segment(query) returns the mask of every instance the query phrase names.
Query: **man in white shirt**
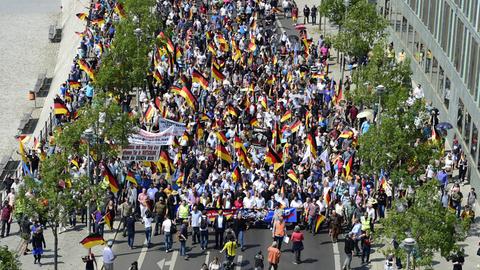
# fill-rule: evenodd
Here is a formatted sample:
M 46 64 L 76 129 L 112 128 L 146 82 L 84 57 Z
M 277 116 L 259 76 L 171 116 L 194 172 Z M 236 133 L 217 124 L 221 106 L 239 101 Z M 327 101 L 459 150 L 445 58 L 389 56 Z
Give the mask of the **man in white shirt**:
M 264 209 L 265 207 L 265 200 L 256 190 L 254 200 L 255 204 L 254 202 L 254 207 L 257 209 Z
M 195 245 L 197 242 L 200 243 L 200 224 L 202 213 L 197 209 L 197 205 L 194 205 L 192 210 L 190 218 L 190 222 L 193 232 L 192 240 L 192 244 Z
M 172 221 L 167 215 L 165 219 L 162 224 L 162 228 L 161 230 L 165 235 L 165 250 L 167 253 L 170 252 L 171 248 L 172 248 L 173 242 L 171 230 L 172 226 Z
M 111 248 L 113 246 L 113 242 L 114 241 L 110 240 L 107 242 L 107 246 L 104 248 L 103 253 L 104 270 L 113 270 L 114 261 L 116 257 L 113 252 Z
M 243 207 L 246 209 L 252 209 L 254 206 L 254 198 L 252 198 L 250 192 L 247 192 L 247 196 L 245 198 L 244 196 L 243 203 Z

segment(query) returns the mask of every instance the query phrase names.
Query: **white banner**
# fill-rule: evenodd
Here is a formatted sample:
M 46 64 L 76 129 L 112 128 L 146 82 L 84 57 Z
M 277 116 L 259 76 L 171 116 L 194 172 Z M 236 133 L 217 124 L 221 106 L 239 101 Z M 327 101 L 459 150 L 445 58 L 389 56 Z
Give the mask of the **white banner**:
M 161 146 L 155 145 L 141 145 L 131 144 L 122 150 L 122 160 L 125 161 L 149 161 L 156 162 L 159 158 L 159 157 L 161 150 Z
M 173 141 L 175 135 L 174 132 L 174 128 L 172 125 L 171 127 L 167 129 L 162 132 L 157 133 L 153 133 L 143 130 L 138 130 L 140 131 L 136 134 L 131 135 L 128 140 L 130 144 L 145 145 L 154 145 L 159 146 L 166 145 L 170 145 L 174 142 Z
M 175 136 L 182 136 L 184 133 L 186 129 L 186 124 L 166 119 L 160 118 L 158 122 L 159 129 L 160 133 L 165 131 L 169 129 L 171 127 L 173 127 L 173 132 Z

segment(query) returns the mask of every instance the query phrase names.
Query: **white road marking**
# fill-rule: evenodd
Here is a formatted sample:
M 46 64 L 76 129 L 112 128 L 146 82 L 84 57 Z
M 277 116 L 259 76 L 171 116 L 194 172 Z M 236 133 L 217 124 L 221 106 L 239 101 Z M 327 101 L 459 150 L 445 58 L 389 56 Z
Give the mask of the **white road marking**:
M 163 259 L 158 262 L 157 261 L 157 266 L 161 269 L 159 270 L 163 270 L 163 268 L 165 264 L 165 258 Z
M 340 270 L 341 268 L 341 260 L 337 242 L 336 242 L 334 243 L 333 244 L 334 262 L 335 268 L 336 270 Z
M 147 240 L 145 239 L 143 246 L 138 259 L 137 261 L 138 265 L 138 269 L 141 269 L 143 263 L 145 259 L 146 254 L 148 250 L 147 244 Z
M 241 270 L 241 265 L 243 261 L 243 257 L 242 255 L 238 255 L 237 263 L 235 269 L 236 270 Z
M 208 267 L 209 264 L 209 261 L 210 251 L 207 251 L 206 254 L 205 259 L 205 263 Z
M 173 253 L 170 261 L 165 263 L 165 264 L 169 264 L 169 270 L 174 270 L 176 260 L 177 260 L 178 255 L 178 251 L 174 251 Z

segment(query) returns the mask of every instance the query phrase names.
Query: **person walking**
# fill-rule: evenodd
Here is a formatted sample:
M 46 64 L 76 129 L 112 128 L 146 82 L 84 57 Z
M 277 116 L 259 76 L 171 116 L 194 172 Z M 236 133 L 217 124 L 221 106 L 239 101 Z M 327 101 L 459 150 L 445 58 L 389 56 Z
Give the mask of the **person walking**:
M 126 229 L 127 224 L 126 220 L 133 212 L 133 207 L 129 200 L 128 201 L 128 197 L 126 197 L 125 196 L 124 201 L 120 206 L 120 210 L 121 218 L 123 223 L 123 227 L 122 232 L 123 230 L 123 236 L 126 237 L 127 235 L 127 227 Z
M 371 247 L 371 240 L 372 242 L 371 234 L 367 231 L 362 234 L 361 238 L 362 254 L 361 259 L 362 257 L 362 263 L 370 263 L 370 259 Z
M 304 236 L 300 229 L 300 226 L 296 225 L 298 226 L 295 226 L 294 231 L 291 236 L 290 240 L 292 243 L 292 249 L 295 255 L 295 259 L 294 264 L 297 264 L 301 263 L 301 252 L 304 248 L 303 242 L 304 238 Z
M 234 238 L 229 238 L 227 242 L 225 244 L 223 248 L 220 252 L 220 253 L 224 253 L 222 252 L 226 251 L 226 263 L 229 268 L 233 265 L 236 254 L 237 244 Z
M 200 225 L 202 214 L 198 209 L 196 204 L 195 206 L 194 204 L 190 217 L 190 225 L 192 228 L 192 245 L 195 245 L 196 243 L 200 243 L 201 239 L 200 232 Z
M 226 227 L 226 217 L 223 216 L 223 214 L 222 210 L 219 210 L 218 213 L 217 218 L 216 216 L 214 221 L 215 241 L 215 249 L 219 249 L 223 244 L 224 238 L 224 234 Z
M 342 221 L 341 217 L 337 214 L 335 210 L 332 210 L 330 218 L 330 229 L 329 233 L 331 237 L 333 243 L 336 243 L 338 240 L 338 236 L 341 230 L 342 222 Z
M 200 220 L 200 228 L 199 226 L 200 234 L 200 245 L 202 250 L 206 250 L 207 249 L 208 241 L 208 227 L 210 223 L 210 221 L 206 215 L 206 211 L 204 210 L 202 213 Z
M 103 253 L 104 270 L 113 270 L 114 268 L 114 261 L 116 258 L 112 250 L 113 242 L 113 240 L 109 240 L 108 242 L 107 240 L 107 246 L 104 248 Z
M 235 238 L 236 236 L 237 241 L 240 245 L 241 249 L 241 251 L 244 251 L 245 249 L 244 245 L 245 231 L 247 230 L 247 226 L 246 221 L 243 217 L 241 212 L 238 212 L 238 213 L 234 219 L 233 222 L 233 229 L 235 233 Z
M 311 9 L 311 17 L 312 17 L 311 21 L 312 25 L 315 25 L 316 23 L 316 19 L 317 13 L 318 11 L 316 6 L 314 4 L 313 7 Z
M 254 270 L 263 270 L 264 268 L 264 257 L 261 250 L 255 255 L 254 268 Z
M 186 245 L 188 238 L 188 220 L 183 220 L 183 222 L 178 233 L 178 239 L 180 243 L 180 256 L 183 256 L 185 260 L 188 260 L 187 249 Z
M 353 255 L 355 248 L 355 243 L 353 239 L 352 238 L 354 234 L 351 232 L 346 236 L 345 240 L 344 253 L 345 251 L 346 258 L 342 267 L 342 270 L 350 270 L 351 268 L 351 263 L 353 256 Z
M 281 251 L 277 248 L 278 245 L 276 241 L 274 241 L 267 251 L 268 251 L 268 259 L 269 265 L 270 263 L 269 269 L 277 270 L 278 268 L 279 263 L 281 255 Z
M 98 269 L 97 263 L 95 257 L 95 256 L 91 250 L 90 248 L 88 251 L 88 255 L 83 258 L 83 260 L 85 264 L 85 270 L 95 270 L 97 267 Z
M 152 215 L 153 215 L 151 211 L 147 209 L 145 212 L 145 214 L 142 219 L 143 222 L 145 227 L 145 233 L 147 244 L 147 248 L 150 248 L 151 246 L 152 227 L 152 222 L 153 220 Z
M 306 4 L 303 10 L 304 20 L 304 24 L 309 23 L 310 10 L 308 6 Z
M 0 215 L 1 223 L 1 233 L 0 237 L 4 239 L 5 235 L 8 237 L 10 232 L 10 229 L 13 217 L 13 209 L 12 207 L 6 199 L 3 204 Z
M 32 253 L 34 257 L 34 264 L 38 264 L 37 263 L 41 266 L 41 257 L 43 253 L 43 249 L 46 248 L 46 245 L 43 233 L 43 229 L 39 226 L 34 228 L 32 231 L 32 240 L 31 238 L 32 246 Z
M 126 225 L 126 233 L 128 237 L 128 246 L 131 248 L 129 249 L 133 249 L 134 245 L 135 229 L 135 218 L 132 211 L 132 213 L 126 219 L 125 221 Z
M 286 227 L 284 219 L 281 215 L 274 223 L 272 232 L 272 236 L 277 243 L 277 246 L 279 250 L 281 250 L 281 246 L 284 238 L 286 234 Z
M 219 261 L 219 259 L 220 258 L 216 257 L 211 261 L 213 262 L 210 262 L 208 266 L 208 270 L 219 270 L 221 269 L 221 265 Z
M 159 234 L 159 231 L 161 227 L 167 213 L 167 206 L 165 202 L 164 198 L 160 197 L 158 201 L 155 205 L 154 209 L 155 217 L 155 223 L 154 234 L 155 236 Z
M 165 219 L 162 224 L 161 232 L 163 232 L 165 236 L 165 250 L 167 253 L 171 251 L 173 243 L 172 233 L 176 233 L 174 231 L 172 232 L 173 227 L 174 229 L 174 225 L 172 221 L 168 215 L 165 218 Z

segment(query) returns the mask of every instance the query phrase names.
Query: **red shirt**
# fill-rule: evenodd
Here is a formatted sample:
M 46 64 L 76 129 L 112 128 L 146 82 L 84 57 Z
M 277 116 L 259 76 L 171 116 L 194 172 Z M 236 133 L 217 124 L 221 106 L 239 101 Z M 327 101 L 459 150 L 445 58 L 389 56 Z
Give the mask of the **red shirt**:
M 304 240 L 304 236 L 302 232 L 293 232 L 290 238 L 291 241 L 294 242 L 299 242 Z
M 8 221 L 10 218 L 12 211 L 12 207 L 9 205 L 5 206 L 4 206 L 1 211 L 1 220 Z

